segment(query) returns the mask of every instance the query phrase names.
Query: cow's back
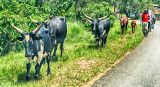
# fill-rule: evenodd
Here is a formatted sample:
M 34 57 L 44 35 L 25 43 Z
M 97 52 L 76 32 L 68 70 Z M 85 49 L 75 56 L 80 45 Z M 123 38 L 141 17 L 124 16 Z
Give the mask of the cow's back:
M 50 27 L 53 27 L 51 29 L 54 29 L 55 29 L 56 33 L 55 31 L 56 38 L 56 41 L 59 43 L 63 41 L 64 41 L 65 38 L 67 34 L 67 30 L 66 19 L 63 17 L 58 17 L 58 16 L 54 18 L 50 21 Z M 53 32 L 52 31 L 52 30 L 51 31 L 51 34 L 55 33 Z
M 107 19 L 103 19 L 105 20 L 101 20 L 99 23 L 99 29 L 101 28 L 105 28 L 103 29 L 107 31 L 105 32 L 108 33 L 110 29 L 110 21 Z

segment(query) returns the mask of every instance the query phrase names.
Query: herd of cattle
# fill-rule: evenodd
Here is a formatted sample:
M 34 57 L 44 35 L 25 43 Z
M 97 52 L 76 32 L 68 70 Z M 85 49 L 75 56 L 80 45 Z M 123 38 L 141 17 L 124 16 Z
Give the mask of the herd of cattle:
M 62 51 L 64 50 L 63 45 L 65 39 L 67 34 L 67 28 L 66 19 L 63 17 L 57 17 L 59 16 L 52 18 L 51 17 L 47 20 L 43 22 L 39 22 L 29 17 L 30 20 L 38 25 L 38 27 L 32 31 L 28 33 L 18 28 L 11 24 L 11 25 L 15 30 L 21 34 L 21 37 L 17 37 L 18 40 L 23 41 L 23 42 L 25 49 L 25 56 L 27 59 L 27 72 L 26 79 L 27 81 L 31 79 L 30 76 L 30 69 L 31 65 L 30 64 L 31 60 L 36 61 L 37 61 L 37 63 L 35 67 L 35 75 L 34 77 L 35 81 L 38 81 L 40 74 L 40 69 L 45 59 L 44 57 L 46 57 L 48 67 L 47 71 L 47 75 L 51 74 L 50 73 L 50 64 L 51 54 L 54 47 L 54 51 L 53 56 L 56 56 L 56 52 L 58 44 L 59 43 L 60 43 L 61 55 L 62 57 Z M 108 15 L 108 16 L 96 19 L 94 19 L 86 15 L 82 10 L 83 15 L 91 25 L 92 27 L 92 34 L 96 35 L 95 36 L 95 38 L 98 43 L 98 48 L 100 48 L 100 44 L 105 44 L 105 48 L 108 35 L 110 28 L 110 20 L 106 19 L 111 15 Z M 122 32 L 124 35 L 124 31 L 128 30 L 127 29 L 128 22 L 128 18 L 126 17 L 122 17 L 124 18 L 120 18 L 120 23 Z M 132 21 L 131 23 L 132 27 L 132 33 L 134 33 L 136 24 L 136 21 Z

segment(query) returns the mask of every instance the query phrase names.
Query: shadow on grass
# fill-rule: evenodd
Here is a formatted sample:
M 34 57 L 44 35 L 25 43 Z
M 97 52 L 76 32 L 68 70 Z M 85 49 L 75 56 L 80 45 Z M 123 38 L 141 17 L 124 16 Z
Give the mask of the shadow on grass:
M 69 59 L 69 56 L 65 55 L 61 56 L 63 57 L 59 56 L 53 57 L 52 55 L 51 60 L 51 62 L 58 62 L 58 60 L 65 62 L 66 61 Z
M 90 44 L 88 47 L 88 48 L 93 49 L 97 49 L 98 51 L 98 44 L 97 42 L 94 43 L 97 43 L 96 45 L 94 44 Z
M 24 82 L 24 84 L 31 81 L 34 81 L 34 77 L 35 73 L 36 72 L 30 71 L 30 76 L 31 80 L 29 81 L 26 80 L 26 76 L 27 72 L 23 72 L 18 75 L 18 79 L 17 83 L 19 84 L 23 84 Z

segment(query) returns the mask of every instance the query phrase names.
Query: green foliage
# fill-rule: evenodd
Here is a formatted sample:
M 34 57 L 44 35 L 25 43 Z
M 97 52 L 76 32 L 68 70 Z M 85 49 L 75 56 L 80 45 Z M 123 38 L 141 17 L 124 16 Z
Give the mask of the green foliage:
M 41 8 L 46 9 L 47 9 L 48 12 L 44 12 L 48 14 L 49 14 L 53 16 L 57 16 L 57 15 L 61 16 L 65 16 L 68 14 L 66 12 L 71 8 L 73 4 L 73 0 L 51 0 L 47 1 L 44 1 L 44 6 Z
M 115 22 L 117 18 L 114 16 L 112 14 L 109 18 L 110 22 L 110 25 L 112 28 L 115 24 Z
M 86 7 L 85 13 L 89 15 L 91 17 L 96 19 L 97 18 L 101 18 L 101 17 L 109 15 L 111 12 L 110 8 L 109 3 L 105 2 L 97 3 L 96 4 L 93 2 L 91 3 L 89 3 L 87 9 Z

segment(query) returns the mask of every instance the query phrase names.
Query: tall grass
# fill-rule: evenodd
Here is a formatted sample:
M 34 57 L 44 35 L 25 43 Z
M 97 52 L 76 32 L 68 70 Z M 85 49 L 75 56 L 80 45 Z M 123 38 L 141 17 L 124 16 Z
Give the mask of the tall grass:
M 41 77 L 38 83 L 34 83 L 33 79 L 35 71 L 35 64 L 37 63 L 32 62 L 31 65 L 31 69 L 30 71 L 32 80 L 28 82 L 25 80 L 26 72 L 26 59 L 24 56 L 25 51 L 19 52 L 10 52 L 8 55 L 0 57 L 0 86 L 12 87 L 16 86 L 31 87 L 40 86 L 38 87 L 51 86 L 68 86 L 79 86 L 88 81 L 94 76 L 102 71 L 109 66 L 114 63 L 114 61 L 121 57 L 125 52 L 130 50 L 134 48 L 142 41 L 143 37 L 142 31 L 140 26 L 139 25 L 136 27 L 136 31 L 134 35 L 131 32 L 131 27 L 130 22 L 128 27 L 127 34 L 123 35 L 122 36 L 119 21 L 116 21 L 115 26 L 110 29 L 106 48 L 101 47 L 100 51 L 97 48 L 97 44 L 94 38 L 94 35 L 91 34 L 91 31 L 87 30 L 87 28 L 80 22 L 67 22 L 67 24 L 68 30 L 66 39 L 64 45 L 64 52 L 63 57 L 60 57 L 60 49 L 58 49 L 57 54 L 58 59 L 56 60 L 52 58 L 50 66 L 51 70 L 51 76 L 46 76 L 47 68 L 47 64 L 42 65 L 40 73 Z

